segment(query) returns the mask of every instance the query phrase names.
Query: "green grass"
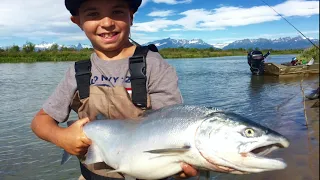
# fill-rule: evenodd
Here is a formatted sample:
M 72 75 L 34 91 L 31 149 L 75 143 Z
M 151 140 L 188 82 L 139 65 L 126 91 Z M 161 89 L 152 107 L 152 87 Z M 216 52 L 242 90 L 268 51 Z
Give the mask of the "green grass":
M 24 62 L 28 63 L 39 62 L 46 62 L 69 61 L 74 61 L 86 59 L 89 59 L 91 54 L 94 51 L 91 49 L 83 49 L 79 51 L 72 49 L 65 49 L 61 51 L 55 50 L 56 49 L 37 52 L 29 52 L 25 50 L 21 51 L 15 47 L 10 49 L 4 50 L 0 49 L 0 63 L 17 63 Z M 234 56 L 247 56 L 247 50 L 243 49 L 222 50 L 218 50 L 211 48 L 206 49 L 186 48 L 166 48 L 160 50 L 160 54 L 166 59 L 171 58 L 206 58 L 211 57 Z M 299 54 L 303 52 L 303 50 L 274 50 L 270 49 L 272 55 L 289 54 Z M 263 53 L 265 53 L 269 50 L 262 50 Z M 319 60 L 318 55 L 316 60 Z

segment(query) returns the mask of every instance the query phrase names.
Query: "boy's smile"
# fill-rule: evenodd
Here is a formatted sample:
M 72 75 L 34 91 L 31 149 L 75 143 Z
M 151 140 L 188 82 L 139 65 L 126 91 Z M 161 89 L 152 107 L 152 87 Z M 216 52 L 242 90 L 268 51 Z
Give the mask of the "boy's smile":
M 83 3 L 79 9 L 79 16 L 72 16 L 72 21 L 78 25 L 85 33 L 88 38 L 91 42 L 95 51 L 97 51 L 105 54 L 107 53 L 111 56 L 115 56 L 112 54 L 119 54 L 124 48 L 132 46 L 128 38 L 130 33 L 130 27 L 132 23 L 133 19 L 133 12 L 131 11 L 127 1 L 125 0 L 88 0 Z
M 120 33 L 102 33 L 98 35 L 103 38 L 101 39 L 106 43 L 111 43 L 116 42 L 117 38 L 118 40 L 119 34 Z

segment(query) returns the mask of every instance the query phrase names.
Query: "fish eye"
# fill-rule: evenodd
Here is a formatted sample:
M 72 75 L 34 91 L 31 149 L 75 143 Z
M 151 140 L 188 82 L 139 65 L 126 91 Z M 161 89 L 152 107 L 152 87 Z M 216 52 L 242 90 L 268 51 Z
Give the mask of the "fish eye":
M 251 128 L 248 128 L 244 130 L 244 135 L 247 137 L 254 137 L 255 135 L 255 130 Z

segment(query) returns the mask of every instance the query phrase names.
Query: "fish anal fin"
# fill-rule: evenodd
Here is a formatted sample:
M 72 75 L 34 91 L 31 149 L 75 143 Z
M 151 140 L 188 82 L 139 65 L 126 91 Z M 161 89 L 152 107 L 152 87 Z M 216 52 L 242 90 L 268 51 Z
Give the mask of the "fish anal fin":
M 85 159 L 85 160 L 81 161 L 84 163 L 88 165 L 89 164 L 97 163 L 100 162 L 104 162 L 102 157 L 102 153 L 100 151 L 99 147 L 95 144 L 93 142 L 93 145 L 92 143 L 88 149 Z
M 187 145 L 184 145 L 186 146 L 172 148 L 158 149 L 151 150 L 147 151 L 144 151 L 144 152 L 156 154 L 161 154 L 176 153 L 183 153 L 188 151 L 189 149 L 190 151 L 191 146 Z

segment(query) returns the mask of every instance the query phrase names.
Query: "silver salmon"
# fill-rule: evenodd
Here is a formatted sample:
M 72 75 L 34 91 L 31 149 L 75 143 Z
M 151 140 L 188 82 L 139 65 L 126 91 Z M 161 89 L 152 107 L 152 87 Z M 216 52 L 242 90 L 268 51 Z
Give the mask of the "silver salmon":
M 278 148 L 285 148 L 289 146 L 289 142 L 287 138 L 272 130 L 237 114 L 230 112 L 226 112 L 212 108 L 183 105 L 174 105 L 157 110 L 146 112 L 143 118 L 136 120 L 97 120 L 87 123 L 83 129 L 86 136 L 92 140 L 92 144 L 89 148 L 85 159 L 83 163 L 88 164 L 104 162 L 116 170 L 110 172 L 118 172 L 130 177 L 141 179 L 160 179 L 168 177 L 182 171 L 180 163 L 185 162 L 200 170 L 205 170 L 236 174 L 241 174 L 256 173 L 284 169 L 287 164 L 281 159 L 273 159 L 264 156 Z

